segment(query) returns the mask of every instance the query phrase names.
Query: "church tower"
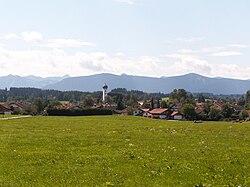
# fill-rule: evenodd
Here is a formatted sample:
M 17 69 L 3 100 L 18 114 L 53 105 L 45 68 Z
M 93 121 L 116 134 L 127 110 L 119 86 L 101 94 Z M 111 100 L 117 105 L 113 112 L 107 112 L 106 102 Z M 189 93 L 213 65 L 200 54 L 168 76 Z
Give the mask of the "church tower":
M 106 102 L 108 91 L 108 87 L 106 83 L 103 85 L 103 103 L 107 103 Z

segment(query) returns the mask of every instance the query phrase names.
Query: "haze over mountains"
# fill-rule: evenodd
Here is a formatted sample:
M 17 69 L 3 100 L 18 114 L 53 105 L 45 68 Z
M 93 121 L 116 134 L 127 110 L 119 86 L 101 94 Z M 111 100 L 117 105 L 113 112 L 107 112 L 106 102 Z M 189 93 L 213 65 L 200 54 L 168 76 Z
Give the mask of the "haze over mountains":
M 30 87 L 39 88 L 43 88 L 48 85 L 56 83 L 64 79 L 69 77 L 70 76 L 66 75 L 62 77 L 51 77 L 45 78 L 34 76 L 33 75 L 21 77 L 22 76 L 13 75 L 10 75 L 6 76 L 0 77 L 0 87 L 1 89 L 13 87 Z
M 52 77 L 44 78 L 33 76 L 25 76 L 25 77 L 9 75 L 8 76 L 0 77 L 0 87 L 1 89 L 13 87 L 30 87 L 46 89 L 52 89 L 64 91 L 76 90 L 79 91 L 97 91 L 102 90 L 102 84 L 107 83 L 109 87 L 109 90 L 116 88 L 125 88 L 128 90 L 138 90 L 146 92 L 160 92 L 167 93 L 171 92 L 174 88 L 182 88 L 190 92 L 194 93 L 201 92 L 205 93 L 222 94 L 241 94 L 246 93 L 246 91 L 250 90 L 250 80 L 241 80 L 218 77 L 220 78 L 211 78 L 192 73 L 180 76 L 166 77 L 157 78 L 149 77 L 136 76 L 126 75 L 117 75 L 104 73 L 89 76 L 71 77 L 67 75 L 62 77 Z

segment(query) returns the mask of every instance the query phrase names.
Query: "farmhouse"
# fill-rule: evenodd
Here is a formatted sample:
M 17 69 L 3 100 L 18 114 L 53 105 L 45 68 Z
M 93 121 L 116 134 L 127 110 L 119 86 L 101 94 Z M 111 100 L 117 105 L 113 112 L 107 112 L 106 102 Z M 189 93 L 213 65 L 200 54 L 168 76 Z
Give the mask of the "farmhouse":
M 163 119 L 168 119 L 169 115 L 169 110 L 167 109 L 161 108 L 158 108 L 154 109 L 150 111 L 149 110 L 149 115 L 150 113 L 152 118 Z
M 182 120 L 183 119 L 183 115 L 179 112 L 173 112 L 171 115 L 171 119 L 178 120 Z
M 170 108 L 172 111 L 178 111 L 182 108 L 182 104 L 180 103 L 175 103 L 171 105 Z
M 11 114 L 12 112 L 11 108 L 2 104 L 0 104 L 0 113 L 5 114 Z
M 21 103 L 13 103 L 15 102 L 11 103 L 8 105 L 11 109 L 13 111 L 21 111 L 25 110 L 26 105 Z
M 217 101 L 213 103 L 213 107 L 214 107 L 219 110 L 222 110 L 223 103 L 221 102 L 220 102 Z
M 137 108 L 139 109 L 134 110 L 133 113 L 134 116 L 141 116 L 148 117 L 147 114 L 148 116 L 149 109 Z

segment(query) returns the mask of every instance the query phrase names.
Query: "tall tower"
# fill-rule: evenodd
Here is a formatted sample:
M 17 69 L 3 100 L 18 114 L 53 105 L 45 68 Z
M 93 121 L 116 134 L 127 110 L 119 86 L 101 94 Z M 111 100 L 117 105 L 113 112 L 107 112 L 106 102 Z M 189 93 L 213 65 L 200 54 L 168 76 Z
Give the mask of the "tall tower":
M 108 87 L 106 83 L 103 85 L 103 103 L 106 103 L 106 100 L 108 92 Z

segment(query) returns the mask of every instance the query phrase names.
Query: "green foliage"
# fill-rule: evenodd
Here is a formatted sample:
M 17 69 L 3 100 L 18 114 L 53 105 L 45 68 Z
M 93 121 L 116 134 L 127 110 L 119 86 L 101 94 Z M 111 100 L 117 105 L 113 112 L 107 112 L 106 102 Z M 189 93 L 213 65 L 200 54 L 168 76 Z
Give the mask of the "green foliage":
M 243 106 L 247 105 L 246 104 L 246 101 L 244 97 L 245 96 L 241 96 L 238 100 L 238 105 Z
M 134 111 L 132 107 L 128 107 L 127 110 L 127 114 L 129 115 L 133 115 L 133 111 Z
M 150 101 L 150 109 L 154 109 L 154 101 L 153 96 Z
M 161 104 L 161 108 L 168 108 L 168 105 L 166 101 L 164 100 L 162 100 L 160 104 Z
M 221 111 L 217 109 L 214 107 L 210 107 L 209 118 L 209 119 L 213 121 L 217 121 L 221 119 L 222 115 L 221 117 Z
M 0 149 L 0 186 L 243 186 L 250 186 L 250 170 L 249 166 L 250 160 L 250 123 L 236 124 L 221 122 L 206 122 L 197 125 L 192 122 L 174 122 L 125 116 L 59 117 L 49 117 L 35 117 L 17 120 L 0 121 L 0 130 L 1 134 Z
M 170 93 L 170 100 L 174 102 L 178 102 L 183 104 L 187 103 L 191 104 L 194 103 L 193 97 L 191 93 L 187 93 L 186 90 L 182 89 L 174 89 L 173 92 Z
M 126 104 L 127 106 L 136 107 L 138 106 L 138 102 L 137 104 L 138 99 L 136 94 L 131 93 L 127 95 L 126 98 Z
M 224 104 L 222 107 L 221 113 L 224 118 L 230 118 L 232 115 L 234 111 L 233 111 L 232 107 L 228 104 Z
M 94 105 L 94 100 L 92 96 L 91 95 L 87 95 L 84 99 L 83 103 L 84 107 L 90 107 Z
M 98 109 L 88 109 L 76 110 L 60 109 L 49 109 L 47 110 L 47 114 L 50 116 L 85 116 L 102 115 L 112 115 L 112 111 L 108 109 L 102 108 L 101 109 L 97 108 Z
M 170 99 L 173 100 L 177 100 L 178 102 L 182 102 L 181 101 L 186 99 L 187 97 L 187 92 L 183 89 L 174 89 L 170 94 Z
M 36 115 L 38 115 L 42 113 L 43 112 L 46 105 L 45 101 L 44 101 L 40 98 L 38 98 L 34 100 L 32 104 L 34 106 L 32 106 L 34 111 L 32 112 Z
M 128 92 L 126 88 L 116 88 L 112 90 L 111 89 L 111 93 L 115 93 L 126 94 Z
M 157 99 L 157 108 L 160 108 L 160 101 L 161 100 Z
M 249 116 L 246 110 L 242 110 L 239 115 L 240 119 L 243 119 L 244 120 L 249 117 Z
M 205 96 L 204 98 L 203 94 L 199 94 L 198 97 L 198 102 L 205 102 Z
M 187 120 L 192 120 L 196 119 L 196 115 L 195 108 L 192 104 L 184 104 L 184 106 L 182 108 L 182 113 Z

